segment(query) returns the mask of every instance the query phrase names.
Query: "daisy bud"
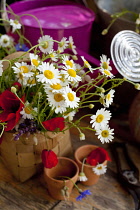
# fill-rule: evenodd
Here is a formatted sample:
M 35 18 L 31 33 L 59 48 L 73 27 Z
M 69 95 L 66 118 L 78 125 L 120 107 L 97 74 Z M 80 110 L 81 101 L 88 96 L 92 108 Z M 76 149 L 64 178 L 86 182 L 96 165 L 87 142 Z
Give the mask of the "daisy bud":
M 76 55 L 73 55 L 72 58 L 74 60 L 78 60 L 78 59 Z
M 89 108 L 92 109 L 94 108 L 94 104 L 89 104 Z
M 17 90 L 16 88 L 12 86 L 11 88 L 11 92 L 15 94 L 16 94 Z
M 140 90 L 140 84 L 136 83 L 138 84 L 135 84 L 135 87 L 134 85 L 135 89 Z
M 106 29 L 104 29 L 101 34 L 104 35 L 106 35 L 108 32 L 108 30 Z
M 105 92 L 105 89 L 104 88 L 100 88 L 100 92 L 103 93 Z
M 85 140 L 85 134 L 84 133 L 80 133 L 80 140 Z

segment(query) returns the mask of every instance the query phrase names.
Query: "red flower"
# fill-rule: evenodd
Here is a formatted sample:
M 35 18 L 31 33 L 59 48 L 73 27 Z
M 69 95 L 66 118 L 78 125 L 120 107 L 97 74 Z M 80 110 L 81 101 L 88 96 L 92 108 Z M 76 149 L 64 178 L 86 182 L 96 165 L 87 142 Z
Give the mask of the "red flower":
M 4 92 L 0 94 L 0 106 L 3 110 L 2 114 L 1 112 L 0 115 L 0 121 L 2 122 L 6 122 L 7 124 L 5 130 L 6 131 L 12 130 L 18 122 L 20 118 L 20 112 L 22 109 L 23 105 L 20 101 L 16 96 L 15 94 L 8 90 L 5 90 Z M 23 96 L 21 99 L 22 100 L 24 100 Z
M 51 168 L 56 166 L 58 162 L 58 159 L 56 155 L 53 151 L 44 149 L 42 152 L 41 156 L 42 160 L 42 162 L 45 168 Z
M 50 131 L 54 131 L 55 129 L 59 128 L 61 132 L 63 130 L 65 126 L 64 119 L 63 117 L 55 117 L 57 118 L 53 118 L 49 120 L 42 122 L 42 123 L 45 128 L 46 129 Z
M 111 161 L 110 156 L 109 158 L 108 152 L 103 148 L 99 147 L 97 148 L 91 152 L 88 156 L 86 160 L 87 163 L 93 166 L 95 166 L 99 163 L 102 163 L 106 160 Z

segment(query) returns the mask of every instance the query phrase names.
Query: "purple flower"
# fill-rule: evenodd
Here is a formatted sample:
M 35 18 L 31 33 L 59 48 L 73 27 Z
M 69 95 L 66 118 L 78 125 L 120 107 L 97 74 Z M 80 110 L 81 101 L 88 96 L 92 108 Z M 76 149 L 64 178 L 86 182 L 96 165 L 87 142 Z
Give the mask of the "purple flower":
M 24 44 L 22 44 L 18 43 L 18 45 L 17 43 L 15 47 L 17 51 L 25 51 L 25 52 L 29 50 L 29 48 Z
M 76 198 L 76 201 L 80 201 L 88 195 L 89 195 L 93 194 L 89 191 L 91 190 L 86 190 L 82 192 L 78 192 L 81 194 Z

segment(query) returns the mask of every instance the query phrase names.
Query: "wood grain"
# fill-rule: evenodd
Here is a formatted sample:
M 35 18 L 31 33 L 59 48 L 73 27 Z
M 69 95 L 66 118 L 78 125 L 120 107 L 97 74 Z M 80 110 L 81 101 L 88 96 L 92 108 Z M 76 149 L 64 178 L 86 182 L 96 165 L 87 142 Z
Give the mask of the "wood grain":
M 34 176 L 29 180 L 23 183 L 16 180 L 9 172 L 0 160 L 0 209 L 3 210 L 53 210 L 51 209 L 58 210 L 117 210 L 134 210 L 134 203 L 133 199 L 129 193 L 125 190 L 117 180 L 117 176 L 116 165 L 113 159 L 112 154 L 110 150 L 109 144 L 102 145 L 95 135 L 90 131 L 85 132 L 86 137 L 86 141 L 80 141 L 78 131 L 75 129 L 71 129 L 71 137 L 73 148 L 74 150 L 80 146 L 86 144 L 93 144 L 104 147 L 109 153 L 111 157 L 112 161 L 108 163 L 108 169 L 106 174 L 100 177 L 98 183 L 92 186 L 88 187 L 84 186 L 79 183 L 77 183 L 79 187 L 83 190 L 89 189 L 92 193 L 91 195 L 81 201 L 76 201 L 76 197 L 79 195 L 77 190 L 74 188 L 70 197 L 69 201 L 60 201 L 52 199 L 49 194 L 46 187 L 44 180 L 43 174 L 38 175 Z M 140 170 L 139 159 L 139 148 L 132 145 L 128 145 L 128 150 L 136 164 Z M 87 121 L 83 121 L 81 126 L 87 126 L 89 122 Z M 122 141 L 116 137 L 114 141 Z M 70 157 L 73 158 L 73 156 Z

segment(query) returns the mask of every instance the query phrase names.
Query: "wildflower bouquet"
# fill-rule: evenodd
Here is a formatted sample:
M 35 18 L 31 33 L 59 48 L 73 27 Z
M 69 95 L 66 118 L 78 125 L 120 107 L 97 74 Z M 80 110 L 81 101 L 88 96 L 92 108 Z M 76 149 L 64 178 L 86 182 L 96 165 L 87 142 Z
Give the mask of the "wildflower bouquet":
M 102 143 L 112 141 L 114 132 L 114 130 L 109 128 L 109 121 L 111 117 L 111 113 L 108 109 L 113 101 L 115 91 L 114 88 L 122 84 L 126 79 L 115 78 L 111 71 L 110 60 L 104 54 L 100 58 L 101 63 L 99 67 L 93 68 L 83 56 L 78 57 L 72 36 L 68 38 L 63 37 L 61 41 L 57 41 L 48 35 L 44 35 L 38 39 L 38 44 L 34 46 L 17 58 L 10 60 L 6 60 L 4 59 L 0 61 L 0 108 L 1 110 L 0 115 L 1 137 L 4 131 L 14 131 L 13 139 L 17 141 L 24 134 L 35 134 L 39 132 L 51 131 L 54 132 L 64 132 L 66 123 L 69 129 L 74 126 L 78 129 L 81 141 L 85 139 L 84 133 L 84 129 L 89 129 L 95 131 Z M 76 113 L 84 108 L 88 107 L 91 109 L 95 106 L 95 102 L 99 102 L 104 106 L 95 113 L 88 113 L 77 120 L 73 120 Z M 18 31 L 22 26 L 18 20 L 10 20 L 10 24 L 14 31 Z M 90 117 L 90 122 L 91 126 L 85 128 L 80 126 L 80 121 L 86 117 Z M 25 55 L 29 56 L 27 62 L 21 61 Z M 4 62 L 9 64 L 5 70 Z M 79 58 L 82 62 L 82 65 L 79 64 Z

